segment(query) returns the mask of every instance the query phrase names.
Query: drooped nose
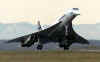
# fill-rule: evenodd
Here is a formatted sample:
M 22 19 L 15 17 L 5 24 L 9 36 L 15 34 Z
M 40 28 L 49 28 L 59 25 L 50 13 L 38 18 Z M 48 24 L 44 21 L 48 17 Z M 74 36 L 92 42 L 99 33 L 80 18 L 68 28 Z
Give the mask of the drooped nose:
M 71 8 L 74 10 L 79 10 L 79 8 Z
M 67 15 L 67 14 L 72 15 L 80 15 L 80 11 L 79 8 L 71 8 L 67 10 L 68 11 L 64 13 Z
M 79 8 L 72 8 L 72 10 L 73 14 L 78 15 L 80 15 L 80 11 Z

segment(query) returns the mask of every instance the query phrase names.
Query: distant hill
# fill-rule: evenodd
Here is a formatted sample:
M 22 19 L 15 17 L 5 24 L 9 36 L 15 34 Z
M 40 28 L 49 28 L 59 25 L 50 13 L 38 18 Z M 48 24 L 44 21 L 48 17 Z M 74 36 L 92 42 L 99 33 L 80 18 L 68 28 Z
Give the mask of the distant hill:
M 24 48 L 20 47 L 20 44 L 18 43 L 5 44 L 5 42 L 4 44 L 5 40 L 14 38 L 29 34 L 35 32 L 33 31 L 37 31 L 37 25 L 29 24 L 31 23 L 22 22 L 21 23 L 7 24 L 2 24 L 1 22 L 0 27 L 0 50 L 36 50 L 36 48 L 37 44 L 35 44 L 34 48 L 33 46 L 30 48 Z M 90 44 L 91 45 L 85 45 L 77 44 L 73 44 L 70 49 L 74 50 L 87 49 L 99 49 L 100 51 L 100 23 L 96 24 L 87 24 L 73 25 L 75 31 L 80 35 L 86 38 L 87 39 L 96 39 L 94 40 L 89 40 Z M 59 45 L 54 43 L 48 43 L 50 44 L 45 44 L 43 50 L 49 50 L 47 49 L 52 50 L 63 50 L 57 46 Z M 44 25 L 44 27 L 46 27 L 49 25 Z
M 37 31 L 37 25 L 29 24 L 31 23 L 22 22 L 20 23 L 6 24 L 4 24 L 0 23 L 0 37 L 1 41 L 3 39 L 10 39 L 18 37 L 29 34 L 35 31 Z M 98 39 L 99 41 L 100 37 L 100 23 L 96 24 L 87 24 L 73 25 L 75 31 L 80 35 L 86 38 L 87 39 Z M 44 25 L 45 28 L 47 25 Z
M 100 40 L 100 23 L 96 23 L 98 24 L 85 24 L 75 25 L 73 26 L 75 31 L 79 34 L 87 39 L 93 39 Z
M 84 50 L 100 50 L 100 40 L 89 40 L 90 44 L 88 45 L 84 44 L 80 44 L 76 43 L 71 45 L 70 50 L 77 50 L 75 51 Z M 37 43 L 35 43 L 35 45 L 29 48 L 22 47 L 21 48 L 20 43 L 11 43 L 7 44 L 3 42 L 7 42 L 4 40 L 0 40 L 0 51 L 5 50 L 13 51 L 18 50 L 18 51 L 21 50 L 37 50 L 36 47 L 37 47 Z M 48 44 L 44 44 L 44 46 L 43 50 L 64 50 L 58 46 L 58 43 L 46 43 Z
M 10 24 L 0 24 L 0 39 L 9 39 L 13 38 L 18 37 L 29 34 L 35 31 L 36 29 L 37 31 L 37 26 L 29 23 L 23 22 L 22 23 L 18 23 Z

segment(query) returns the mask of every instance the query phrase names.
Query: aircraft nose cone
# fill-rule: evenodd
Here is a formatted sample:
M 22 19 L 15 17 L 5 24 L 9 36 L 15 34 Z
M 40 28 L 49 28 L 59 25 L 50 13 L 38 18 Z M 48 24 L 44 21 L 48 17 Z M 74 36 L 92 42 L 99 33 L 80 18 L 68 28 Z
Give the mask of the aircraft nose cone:
M 80 15 L 80 13 L 79 8 L 72 8 L 72 10 L 73 14 Z
M 79 8 L 73 8 L 73 10 L 79 10 Z
M 64 13 L 67 14 L 71 14 L 76 15 L 80 15 L 80 11 L 79 8 L 68 8 L 70 9 L 66 12 Z

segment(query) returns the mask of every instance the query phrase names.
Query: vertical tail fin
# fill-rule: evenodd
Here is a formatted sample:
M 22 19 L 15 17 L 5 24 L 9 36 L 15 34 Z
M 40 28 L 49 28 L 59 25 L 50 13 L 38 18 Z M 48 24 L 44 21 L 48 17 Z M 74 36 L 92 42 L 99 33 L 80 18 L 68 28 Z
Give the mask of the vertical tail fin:
M 38 18 L 37 22 L 38 30 L 41 31 L 42 29 L 39 18 Z

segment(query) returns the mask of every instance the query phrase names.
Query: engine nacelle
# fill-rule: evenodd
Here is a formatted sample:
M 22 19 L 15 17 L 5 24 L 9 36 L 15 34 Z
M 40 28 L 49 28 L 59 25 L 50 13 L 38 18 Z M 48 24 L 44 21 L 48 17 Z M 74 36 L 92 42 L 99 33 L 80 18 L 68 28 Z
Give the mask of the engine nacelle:
M 21 46 L 24 47 L 29 47 L 33 45 L 34 45 L 34 43 L 38 41 L 38 35 L 32 35 L 30 36 L 29 36 L 25 39 L 27 40 L 23 40 L 25 41 L 21 43 Z

